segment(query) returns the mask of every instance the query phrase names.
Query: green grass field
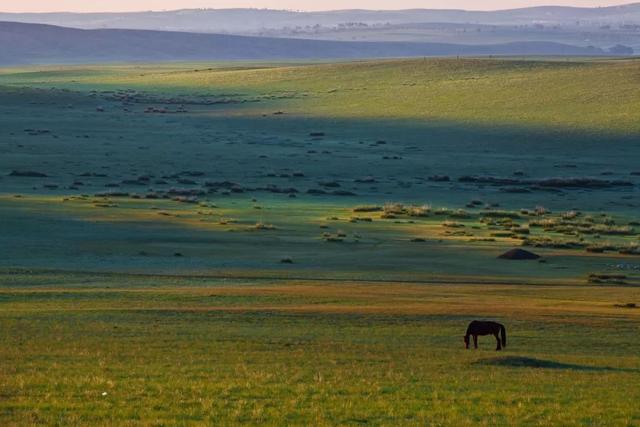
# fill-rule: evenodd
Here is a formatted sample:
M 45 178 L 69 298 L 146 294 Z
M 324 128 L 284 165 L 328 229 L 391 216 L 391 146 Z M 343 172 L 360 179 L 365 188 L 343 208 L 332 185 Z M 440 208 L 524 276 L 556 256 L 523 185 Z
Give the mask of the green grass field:
M 143 64 L 5 69 L 0 71 L 0 425 L 553 425 L 640 426 L 640 227 L 638 189 L 640 182 L 640 61 L 545 58 L 531 59 L 451 59 L 342 62 L 335 64 L 277 63 Z M 480 338 L 480 349 L 465 351 L 461 337 L 472 319 L 494 319 L 508 326 L 508 347 L 498 354 L 492 337 Z M 510 261 L 497 258 L 504 251 L 520 247 L 541 255 L 541 261 Z
M 477 285 L 278 281 L 251 281 L 180 277 L 109 275 L 13 271 L 2 274 L 2 356 L 0 413 L 6 425 L 73 425 L 102 424 L 137 425 L 212 424 L 419 425 L 634 425 L 640 422 L 638 407 L 640 371 L 637 332 L 640 321 L 637 311 L 613 307 L 638 296 L 636 288 L 541 285 Z M 509 328 L 508 349 L 496 354 L 493 339 L 481 338 L 479 350 L 463 351 L 462 338 L 465 322 L 478 316 L 504 320 Z
M 107 90 L 132 89 L 169 96 L 189 95 L 199 97 L 230 95 L 244 99 L 265 101 L 237 109 L 245 114 L 271 112 L 278 107 L 295 116 L 309 116 L 331 119 L 410 119 L 483 125 L 554 127 L 605 131 L 636 132 L 640 129 L 634 113 L 640 108 L 636 60 L 565 60 L 416 59 L 410 60 L 301 65 L 293 64 L 202 64 L 146 66 L 75 67 L 40 71 L 26 70 L 10 70 L 0 75 L 0 84 L 48 88 L 52 86 L 74 90 Z

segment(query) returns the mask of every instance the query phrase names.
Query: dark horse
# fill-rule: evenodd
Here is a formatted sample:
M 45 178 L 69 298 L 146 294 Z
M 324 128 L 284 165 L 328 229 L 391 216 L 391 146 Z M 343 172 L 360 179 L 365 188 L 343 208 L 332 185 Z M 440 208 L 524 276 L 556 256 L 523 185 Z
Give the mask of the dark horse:
M 494 335 L 497 341 L 497 346 L 496 351 L 500 350 L 504 347 L 506 347 L 506 330 L 503 324 L 491 321 L 480 321 L 474 320 L 468 326 L 464 340 L 466 348 L 469 349 L 469 335 L 473 336 L 474 346 L 477 350 L 478 346 L 477 336 Z

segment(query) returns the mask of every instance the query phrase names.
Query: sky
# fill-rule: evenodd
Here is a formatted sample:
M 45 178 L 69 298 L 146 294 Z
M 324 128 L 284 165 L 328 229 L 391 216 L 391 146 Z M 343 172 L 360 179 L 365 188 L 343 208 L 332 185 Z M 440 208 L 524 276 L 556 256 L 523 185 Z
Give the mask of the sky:
M 359 9 L 396 9 L 419 8 L 453 8 L 475 10 L 489 10 L 546 5 L 561 5 L 585 7 L 607 6 L 626 3 L 624 1 L 606 0 L 341 0 L 187 0 L 0 0 L 0 12 L 50 12 L 63 11 L 86 12 L 129 11 L 158 10 L 169 10 L 189 8 L 229 8 L 242 7 L 299 10 L 329 10 L 358 8 Z

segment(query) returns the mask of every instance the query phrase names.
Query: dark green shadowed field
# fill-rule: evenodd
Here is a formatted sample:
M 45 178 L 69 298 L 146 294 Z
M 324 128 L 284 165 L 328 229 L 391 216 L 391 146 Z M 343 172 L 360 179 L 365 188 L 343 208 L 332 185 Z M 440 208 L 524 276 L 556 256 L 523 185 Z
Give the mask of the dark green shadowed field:
M 5 425 L 620 425 L 640 425 L 640 221 L 638 217 L 640 173 L 640 64 L 636 60 L 536 59 L 431 59 L 319 64 L 228 63 L 51 67 L 0 70 L 0 424 Z M 497 354 L 493 337 L 480 337 L 480 349 L 465 351 L 461 336 L 472 319 L 494 319 L 507 325 L 508 346 Z M 541 255 L 534 261 L 507 261 L 497 256 L 516 247 Z

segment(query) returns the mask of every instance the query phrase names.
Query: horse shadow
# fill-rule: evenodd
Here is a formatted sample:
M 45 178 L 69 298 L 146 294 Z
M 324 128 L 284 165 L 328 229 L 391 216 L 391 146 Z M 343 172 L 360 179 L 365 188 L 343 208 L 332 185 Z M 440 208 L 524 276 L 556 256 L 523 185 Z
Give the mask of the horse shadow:
M 640 369 L 626 368 L 620 368 L 605 366 L 594 366 L 566 363 L 548 360 L 518 356 L 507 356 L 485 359 L 481 359 L 473 364 L 488 366 L 495 366 L 517 368 L 533 368 L 546 369 L 571 370 L 589 372 L 640 372 Z

